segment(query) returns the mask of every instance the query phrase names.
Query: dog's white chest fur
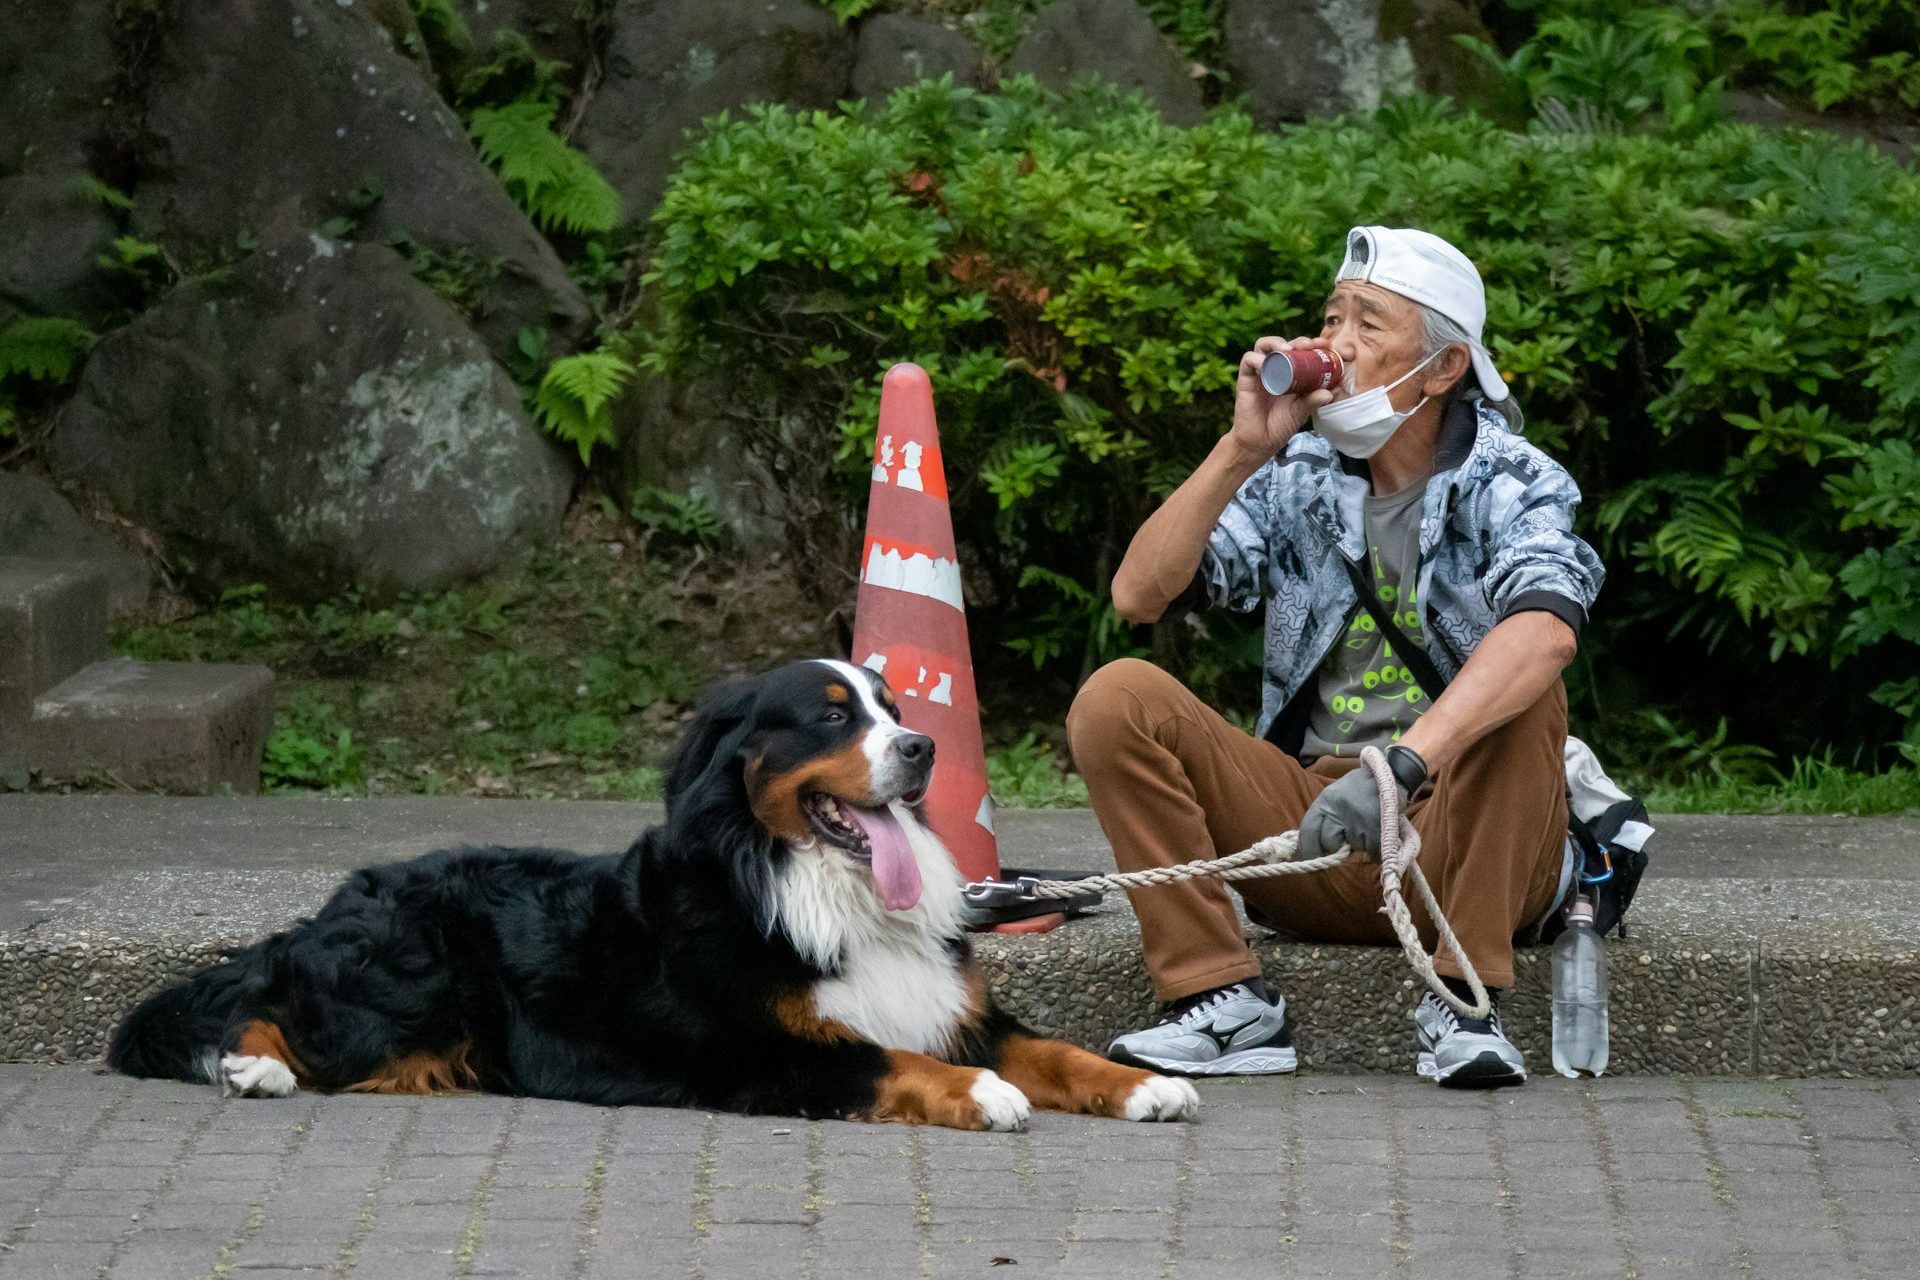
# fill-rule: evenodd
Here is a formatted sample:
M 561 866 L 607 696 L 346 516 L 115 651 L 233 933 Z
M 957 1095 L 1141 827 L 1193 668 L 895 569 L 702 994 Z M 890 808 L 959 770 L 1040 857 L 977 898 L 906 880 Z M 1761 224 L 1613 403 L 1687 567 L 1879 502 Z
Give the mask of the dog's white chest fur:
M 888 912 L 879 900 L 871 873 L 835 850 L 812 845 L 795 848 L 778 887 L 777 924 L 805 958 L 835 974 L 813 988 L 817 1016 L 838 1021 L 883 1047 L 942 1056 L 950 1050 L 958 1025 L 972 1012 L 965 978 L 945 942 L 961 932 L 962 905 L 957 874 L 945 846 L 910 817 L 903 824 L 924 884 L 921 900 L 909 911 Z
M 815 1008 L 821 1018 L 839 1020 L 880 1046 L 939 1056 L 949 1053 L 957 1026 L 969 1010 L 966 986 L 952 958 L 939 946 L 933 955 L 917 948 L 862 947 L 847 958 L 840 975 L 815 987 Z

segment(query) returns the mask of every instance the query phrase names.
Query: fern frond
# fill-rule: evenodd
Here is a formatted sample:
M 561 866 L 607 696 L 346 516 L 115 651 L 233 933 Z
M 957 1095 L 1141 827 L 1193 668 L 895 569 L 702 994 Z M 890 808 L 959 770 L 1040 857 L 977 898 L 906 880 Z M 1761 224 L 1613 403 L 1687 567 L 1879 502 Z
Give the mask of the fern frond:
M 635 373 L 633 365 L 615 354 L 602 350 L 562 358 L 551 364 L 534 395 L 534 408 L 543 426 L 555 435 L 576 445 L 583 465 L 590 465 L 592 450 L 599 445 L 611 445 L 615 439 L 610 406 Z
M 543 384 L 557 387 L 581 402 L 588 412 L 594 412 L 617 396 L 634 374 L 635 369 L 629 362 L 611 352 L 596 351 L 558 359 L 549 369 Z
M 1723 503 L 1708 501 L 1685 501 L 1676 505 L 1671 517 L 1654 535 L 1652 545 L 1663 561 L 1684 572 L 1715 567 L 1737 559 L 1741 553 L 1743 528 L 1737 514 Z
M 555 106 L 533 101 L 519 101 L 500 108 L 482 108 L 474 111 L 469 121 L 469 131 L 483 160 L 496 169 L 505 182 L 537 186 L 557 181 L 566 146 L 551 129 Z
M 496 170 L 523 211 L 546 229 L 561 228 L 577 235 L 611 230 L 620 222 L 621 206 L 618 194 L 585 156 L 567 145 L 552 128 L 556 107 L 550 103 L 523 99 L 500 108 L 482 108 L 473 112 L 468 128 L 482 159 Z
M 95 341 L 95 335 L 80 322 L 58 317 L 31 317 L 17 320 L 0 333 L 0 381 L 19 374 L 40 381 L 64 383 Z
M 573 234 L 589 234 L 611 230 L 619 224 L 622 208 L 619 195 L 583 154 L 568 148 L 564 169 L 559 179 L 542 194 L 540 206 L 533 211 L 536 220 L 549 229 L 557 226 Z

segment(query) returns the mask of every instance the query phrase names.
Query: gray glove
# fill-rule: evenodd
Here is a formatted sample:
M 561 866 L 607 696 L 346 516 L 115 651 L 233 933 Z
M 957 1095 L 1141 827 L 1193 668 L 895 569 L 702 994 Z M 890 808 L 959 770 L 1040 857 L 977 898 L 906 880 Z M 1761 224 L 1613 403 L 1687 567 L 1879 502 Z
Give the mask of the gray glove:
M 1334 853 L 1344 845 L 1365 860 L 1377 859 L 1382 849 L 1382 814 L 1377 784 L 1371 771 L 1363 767 L 1347 772 L 1322 791 L 1303 816 L 1298 832 L 1297 859 L 1306 860 Z M 1402 806 L 1406 803 L 1410 792 L 1396 780 Z

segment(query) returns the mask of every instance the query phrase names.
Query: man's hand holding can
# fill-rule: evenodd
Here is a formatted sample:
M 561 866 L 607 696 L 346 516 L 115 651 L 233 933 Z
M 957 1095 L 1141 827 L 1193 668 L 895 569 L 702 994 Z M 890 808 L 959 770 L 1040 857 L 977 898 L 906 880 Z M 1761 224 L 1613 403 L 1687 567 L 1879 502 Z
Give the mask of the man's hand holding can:
M 1322 339 L 1301 337 L 1287 340 L 1265 335 L 1242 357 L 1239 365 L 1232 437 L 1249 463 L 1258 466 L 1280 451 L 1318 408 L 1332 400 L 1344 371 L 1339 357 Z

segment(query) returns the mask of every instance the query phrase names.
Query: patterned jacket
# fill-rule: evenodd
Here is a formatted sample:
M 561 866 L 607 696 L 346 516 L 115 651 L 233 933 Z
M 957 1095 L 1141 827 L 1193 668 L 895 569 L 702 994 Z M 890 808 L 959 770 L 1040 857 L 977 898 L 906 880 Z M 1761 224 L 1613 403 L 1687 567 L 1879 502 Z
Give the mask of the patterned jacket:
M 1443 421 L 1420 524 L 1418 594 L 1428 655 L 1449 682 L 1496 623 L 1521 611 L 1547 610 L 1579 631 L 1605 577 L 1596 553 L 1571 530 L 1579 489 L 1565 469 L 1509 429 L 1498 413 L 1476 398 L 1455 401 Z M 1303 430 L 1276 456 L 1246 481 L 1221 515 L 1193 584 L 1174 609 L 1223 606 L 1247 613 L 1265 598 L 1264 681 L 1258 732 L 1297 754 L 1319 667 L 1359 604 L 1349 573 L 1336 556 L 1359 565 L 1365 557 L 1364 499 L 1370 489 L 1366 464 L 1339 456 L 1318 434 Z

